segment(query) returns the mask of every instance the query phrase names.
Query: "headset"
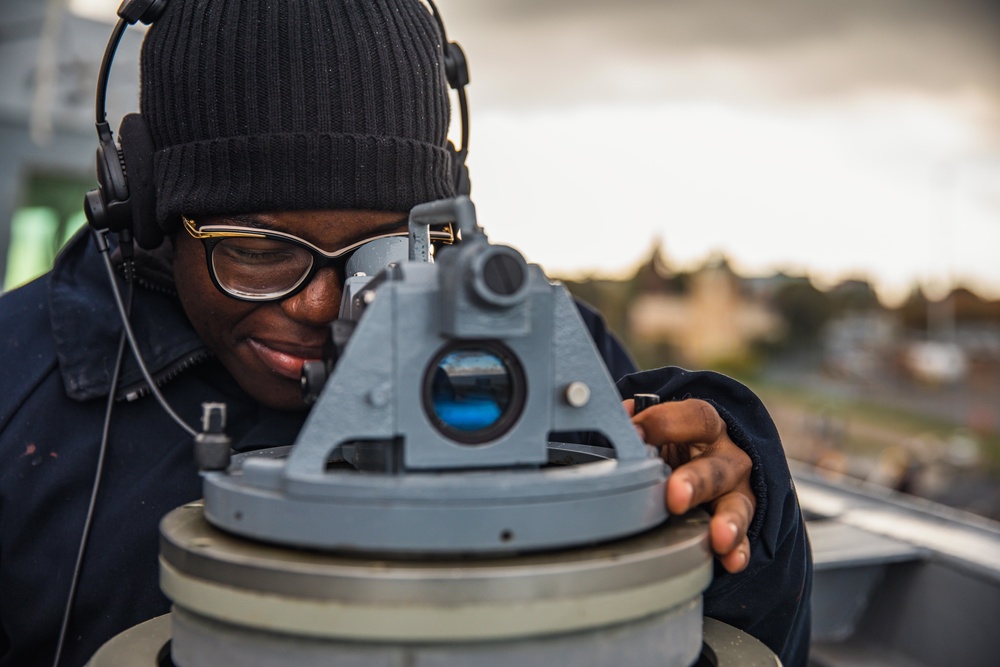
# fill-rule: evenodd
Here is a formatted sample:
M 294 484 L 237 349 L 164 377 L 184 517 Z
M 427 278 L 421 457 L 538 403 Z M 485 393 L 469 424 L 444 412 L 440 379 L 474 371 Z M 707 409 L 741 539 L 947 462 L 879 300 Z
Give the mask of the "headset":
M 168 0 L 124 0 L 117 11 L 118 17 L 105 51 L 98 75 L 95 110 L 98 145 L 96 155 L 98 187 L 85 194 L 84 210 L 98 248 L 103 257 L 116 305 L 123 324 L 105 416 L 95 475 L 54 656 L 53 667 L 59 666 L 101 481 L 109 433 L 110 420 L 119 373 L 127 341 L 151 391 L 168 415 L 193 438 L 197 433 L 173 411 L 162 396 L 141 355 L 129 321 L 128 312 L 132 297 L 134 242 L 146 249 L 154 249 L 162 243 L 165 233 L 156 220 L 153 175 L 154 143 L 146 120 L 138 113 L 127 114 L 122 120 L 117 144 L 107 121 L 106 102 L 109 74 L 116 51 L 127 26 L 140 22 L 148 26 L 161 16 Z M 461 128 L 461 148 L 456 148 L 448 141 L 455 195 L 470 194 L 471 184 L 466 161 L 469 137 L 469 117 L 465 88 L 470 79 L 464 52 L 457 43 L 448 41 L 441 16 L 433 0 L 426 0 L 438 26 L 442 42 L 444 71 L 448 86 L 456 91 L 459 103 Z M 123 301 L 109 255 L 108 233 L 117 234 L 129 294 Z

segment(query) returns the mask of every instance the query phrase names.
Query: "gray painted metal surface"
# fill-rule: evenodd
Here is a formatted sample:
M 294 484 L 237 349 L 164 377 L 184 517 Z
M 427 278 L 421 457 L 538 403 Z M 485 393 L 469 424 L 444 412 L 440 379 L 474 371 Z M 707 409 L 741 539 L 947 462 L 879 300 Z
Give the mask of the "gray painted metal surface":
M 342 550 L 406 553 L 508 553 L 585 544 L 622 537 L 651 528 L 665 519 L 663 491 L 668 469 L 638 435 L 621 405 L 620 397 L 567 291 L 547 280 L 537 266 L 528 266 L 515 249 L 491 244 L 476 223 L 473 203 L 464 197 L 417 206 L 411 214 L 411 240 L 426 238 L 428 225 L 455 221 L 461 230 L 463 243 L 442 250 L 437 263 L 428 263 L 426 248 L 410 249 L 416 260 L 394 264 L 369 282 L 350 291 L 345 312 L 357 315 L 356 325 L 288 458 L 248 455 L 228 470 L 205 475 L 205 514 L 212 523 L 233 533 L 284 544 Z M 445 359 L 453 352 L 493 358 L 510 394 L 494 423 L 466 432 L 439 414 L 434 392 Z M 600 457 L 591 450 L 565 465 L 553 465 L 549 436 L 564 432 L 598 433 L 611 444 Z M 490 380 L 475 375 L 476 384 Z
M 204 667 L 220 665 L 240 665 L 258 667 L 325 667 L 332 664 L 341 667 L 547 667 L 554 665 L 572 665 L 576 667 L 608 667 L 612 665 L 627 665 L 631 667 L 684 667 L 694 664 L 701 651 L 701 598 L 680 607 L 639 621 L 590 631 L 516 641 L 445 645 L 416 643 L 397 645 L 343 642 L 335 646 L 325 642 L 291 637 L 279 638 L 221 624 L 182 612 L 175 612 L 173 625 L 174 663 L 180 667 Z
M 951 667 L 955 665 L 994 665 L 1000 652 L 1000 634 L 996 630 L 996 619 L 1000 617 L 1000 524 L 930 502 L 846 479 L 828 482 L 801 465 L 792 465 L 800 502 L 806 515 L 815 564 L 813 600 L 813 639 L 809 667 Z
M 632 621 L 671 609 L 698 597 L 711 578 L 711 558 L 707 543 L 707 516 L 700 512 L 678 517 L 642 535 L 591 547 L 511 557 L 447 557 L 391 559 L 279 548 L 230 535 L 206 522 L 198 503 L 168 513 L 161 526 L 161 583 L 176 606 L 217 620 L 284 634 L 358 640 L 473 642 L 558 634 Z M 266 614 L 266 610 L 287 609 L 285 614 Z M 244 599 L 255 601 L 252 610 L 241 604 Z M 310 617 L 304 621 L 294 617 L 301 613 Z
M 568 661 L 579 667 L 627 664 L 633 667 L 690 666 L 701 652 L 701 594 L 711 579 L 712 558 L 707 543 L 707 516 L 702 511 L 676 518 L 643 535 L 597 546 L 516 557 L 385 559 L 285 549 L 245 540 L 216 529 L 205 520 L 198 503 L 170 512 L 161 525 L 161 584 L 175 606 L 172 650 L 175 663 L 184 667 L 225 664 L 258 665 L 347 665 L 365 667 L 392 665 L 545 665 Z
M 354 643 L 341 645 L 336 667 L 479 667 L 547 667 L 558 664 L 570 664 L 574 667 L 620 665 L 636 666 L 646 664 L 667 667 L 672 664 L 720 667 L 780 667 L 780 662 L 764 645 L 742 631 L 710 618 L 700 619 L 686 613 L 686 607 L 632 625 L 609 628 L 591 635 L 571 634 L 524 644 L 485 644 L 452 652 L 428 645 L 397 646 L 392 648 Z M 327 666 L 332 662 L 319 643 L 290 639 L 250 652 L 246 648 L 257 640 L 253 635 L 244 636 L 236 628 L 226 628 L 207 619 L 176 612 L 150 620 L 110 640 L 88 663 L 88 667 L 168 667 L 163 657 L 169 650 L 172 637 L 178 637 L 185 648 L 171 659 L 173 664 L 182 666 L 239 664 L 246 667 Z M 703 622 L 704 638 L 700 653 L 695 658 L 679 655 L 689 636 L 701 634 Z M 649 650 L 659 650 L 651 657 Z

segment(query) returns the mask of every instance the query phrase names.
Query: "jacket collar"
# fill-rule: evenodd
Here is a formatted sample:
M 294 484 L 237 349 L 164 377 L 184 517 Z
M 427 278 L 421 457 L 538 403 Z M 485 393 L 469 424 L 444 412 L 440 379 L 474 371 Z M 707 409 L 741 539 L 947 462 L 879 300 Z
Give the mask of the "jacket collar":
M 49 291 L 50 314 L 61 374 L 68 395 L 78 401 L 106 396 L 110 389 L 122 326 L 102 258 L 88 243 L 89 233 L 85 231 L 74 238 L 57 258 L 50 278 Z M 161 385 L 187 368 L 212 355 L 191 326 L 171 286 L 163 280 L 164 272 L 146 270 L 137 278 L 130 320 L 144 360 L 157 384 Z M 115 398 L 136 398 L 149 391 L 133 354 L 126 351 Z M 115 276 L 123 296 L 127 289 L 120 276 Z

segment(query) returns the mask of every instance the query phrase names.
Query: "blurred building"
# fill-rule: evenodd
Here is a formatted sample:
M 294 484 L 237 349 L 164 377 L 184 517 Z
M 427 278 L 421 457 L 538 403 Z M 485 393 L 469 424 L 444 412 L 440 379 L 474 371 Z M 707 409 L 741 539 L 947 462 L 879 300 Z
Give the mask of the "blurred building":
M 685 363 L 700 367 L 743 362 L 750 354 L 755 342 L 779 339 L 783 331 L 782 320 L 756 291 L 749 289 L 745 281 L 735 274 L 723 256 L 715 256 L 698 269 L 682 278 L 668 272 L 657 249 L 637 275 L 637 292 L 628 312 L 628 323 L 632 340 L 639 342 L 665 342 L 679 351 Z

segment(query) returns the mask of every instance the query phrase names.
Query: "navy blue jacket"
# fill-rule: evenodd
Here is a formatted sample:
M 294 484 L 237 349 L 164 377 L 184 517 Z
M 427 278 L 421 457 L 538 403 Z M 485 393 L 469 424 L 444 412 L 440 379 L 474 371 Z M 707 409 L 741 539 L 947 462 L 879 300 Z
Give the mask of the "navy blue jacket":
M 0 667 L 51 664 L 92 486 L 121 327 L 98 255 L 81 235 L 60 255 L 51 273 L 0 298 L 0 528 Z M 137 365 L 127 353 L 114 408 L 104 474 L 63 656 L 63 665 L 81 665 L 107 640 L 130 626 L 169 611 L 169 602 L 158 588 L 158 520 L 169 511 L 201 496 L 201 483 L 192 459 L 192 441 L 148 395 Z M 745 387 L 722 375 L 671 368 L 635 373 L 633 363 L 596 314 L 582 306 L 581 312 L 624 397 L 639 392 L 658 392 L 664 400 L 697 397 L 712 401 L 726 422 L 731 436 L 753 459 L 752 482 L 758 505 L 750 531 L 752 557 L 747 572 L 729 576 L 720 567 L 705 597 L 706 614 L 749 631 L 778 652 L 786 666 L 804 665 L 808 646 L 811 564 L 804 528 L 778 435 L 761 402 Z M 203 345 L 169 291 L 139 287 L 134 300 L 131 318 L 147 362 L 171 407 L 189 424 L 197 424 L 203 400 L 225 401 L 229 411 L 229 433 L 238 450 L 292 443 L 305 415 L 271 410 L 252 401 Z

